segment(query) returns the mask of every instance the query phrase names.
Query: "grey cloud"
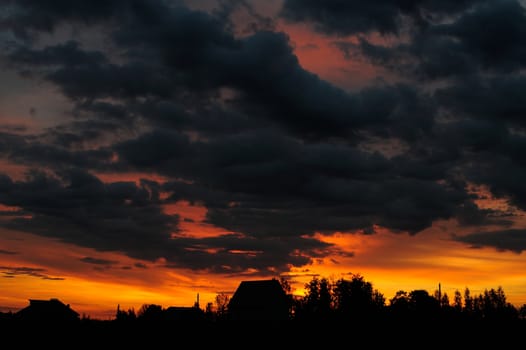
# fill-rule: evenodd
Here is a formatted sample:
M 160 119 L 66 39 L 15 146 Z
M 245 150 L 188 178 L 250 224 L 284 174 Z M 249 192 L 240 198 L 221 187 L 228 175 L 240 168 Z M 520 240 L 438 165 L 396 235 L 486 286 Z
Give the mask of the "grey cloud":
M 229 234 L 216 237 L 200 239 L 178 238 L 186 248 L 180 252 L 175 261 L 183 262 L 183 266 L 192 266 L 192 268 L 201 269 L 213 272 L 243 273 L 251 269 L 256 269 L 260 274 L 273 275 L 277 271 L 287 271 L 289 264 L 298 267 L 311 262 L 313 258 L 326 256 L 336 249 L 327 244 L 314 239 L 296 237 L 284 238 L 270 237 L 246 238 L 239 234 Z M 300 251 L 304 254 L 295 254 Z M 170 266 L 170 259 L 168 265 Z
M 45 2 L 30 0 L 2 0 L 2 4 L 9 10 L 9 15 L 3 18 L 0 22 L 0 28 L 9 28 L 18 36 L 25 39 L 31 37 L 33 33 L 41 31 L 50 32 L 54 31 L 59 24 L 70 21 L 71 22 L 77 21 L 88 24 L 92 24 L 109 18 L 131 8 L 136 8 L 138 11 L 140 8 L 147 9 L 148 1 L 135 0 L 130 2 L 118 0 L 109 1 L 99 0 L 82 0 L 74 2 L 65 1 L 61 0 L 57 1 Z M 155 1 L 156 5 L 162 3 L 161 1 Z
M 480 160 L 476 163 L 474 163 L 466 169 L 466 176 L 475 183 L 487 185 L 492 192 L 498 197 L 505 198 L 513 205 L 523 210 L 526 209 L 526 185 L 524 181 L 524 176 L 526 176 L 526 169 L 523 164 L 517 162 L 511 159 L 506 155 L 494 154 L 492 158 Z
M 24 275 L 28 276 L 42 279 L 47 280 L 54 280 L 59 281 L 65 279 L 61 277 L 56 277 L 50 276 L 46 274 L 46 270 L 42 268 L 20 267 L 0 266 L 0 272 L 2 273 L 2 277 L 9 278 L 15 278 L 18 276 Z
M 472 10 L 467 12 L 459 12 L 457 16 L 445 22 L 430 23 L 425 29 L 413 31 L 408 42 L 397 42 L 389 46 L 375 44 L 361 36 L 358 44 L 341 41 L 335 41 L 336 46 L 340 48 L 346 57 L 355 59 L 361 55 L 372 62 L 404 75 L 409 74 L 421 80 L 466 77 L 482 72 L 505 73 L 517 72 L 524 68 L 526 53 L 525 47 L 526 37 L 526 10 L 520 2 L 513 0 L 485 1 L 476 3 Z
M 155 198 L 151 198 L 146 183 L 138 187 L 132 183 L 118 183 L 104 184 L 95 177 L 82 171 L 70 171 L 64 173 L 62 179 L 49 177 L 42 173 L 34 173 L 25 181 L 15 182 L 6 177 L 0 186 L 3 190 L 0 201 L 8 205 L 19 206 L 31 213 L 32 217 L 16 217 L 3 225 L 9 227 L 50 237 L 54 237 L 66 242 L 93 248 L 102 251 L 126 251 L 130 256 L 150 260 L 160 258 L 158 250 L 163 251 L 163 244 L 170 239 L 171 233 L 177 231 L 178 217 L 164 214 Z M 143 250 L 144 245 L 151 245 L 150 251 Z
M 526 92 L 526 77 L 520 75 L 512 76 L 504 75 L 485 79 L 481 78 L 466 79 L 455 84 L 437 90 L 435 94 L 438 101 L 450 111 L 454 113 L 462 113 L 470 118 L 487 119 L 501 122 L 505 122 L 522 127 L 524 126 L 523 117 L 526 112 L 523 102 Z
M 87 52 L 80 49 L 80 43 L 76 41 L 68 41 L 68 42 L 54 46 L 48 46 L 41 50 L 37 50 L 26 47 L 19 47 L 9 54 L 9 60 L 21 65 L 42 66 L 61 66 L 63 65 L 72 67 L 99 64 L 104 63 L 106 59 L 103 53 L 97 51 Z
M 218 272 L 242 272 L 249 268 L 254 268 L 270 274 L 269 263 L 281 271 L 291 264 L 299 266 L 308 262 L 308 256 L 323 256 L 329 253 L 330 247 L 326 244 L 313 239 L 292 237 L 287 240 L 272 238 L 246 238 L 236 235 L 227 235 L 215 238 L 195 239 L 171 236 L 177 232 L 178 217 L 164 214 L 159 210 L 159 197 L 155 194 L 155 184 L 145 181 L 140 188 L 132 183 L 118 183 L 104 184 L 91 175 L 81 172 L 66 173 L 63 179 L 55 179 L 36 173 L 25 182 L 13 182 L 8 178 L 4 178 L 2 189 L 4 194 L 0 199 L 2 203 L 24 207 L 32 214 L 32 218 L 14 218 L 3 226 L 49 237 L 57 238 L 65 242 L 92 248 L 101 251 L 117 251 L 122 252 L 133 258 L 152 261 L 164 258 L 168 266 L 183 266 L 195 269 L 208 269 Z M 99 265 L 110 265 L 115 262 L 89 257 L 80 260 L 87 263 Z M 298 250 L 306 252 L 307 256 L 297 256 L 292 253 Z M 154 186 L 153 191 L 145 190 Z
M 81 258 L 80 261 L 90 264 L 99 265 L 110 266 L 115 264 L 118 262 L 111 260 L 103 259 L 86 256 L 86 257 Z
M 523 229 L 510 229 L 504 230 L 482 232 L 477 232 L 462 236 L 457 235 L 453 237 L 453 240 L 460 242 L 469 244 L 474 248 L 492 247 L 500 251 L 510 251 L 519 254 L 526 249 L 526 231 Z
M 46 136 L 40 135 L 34 135 L 30 136 L 0 132 L 0 156 L 21 164 L 26 164 L 30 166 L 47 166 L 59 168 L 69 167 L 73 166 L 91 168 L 97 168 L 110 161 L 112 155 L 111 151 L 102 149 L 82 150 L 69 149 L 68 146 L 75 142 L 79 142 L 79 134 L 70 134 L 62 132 L 57 132 L 54 136 L 56 143 L 50 143 L 45 140 Z
M 326 34 L 347 36 L 348 35 L 375 32 L 398 35 L 405 24 L 406 19 L 412 19 L 416 25 L 422 26 L 433 20 L 449 15 L 453 15 L 468 8 L 478 1 L 470 0 L 454 1 L 417 0 L 403 1 L 379 0 L 373 2 L 365 0 L 357 1 L 328 0 L 324 1 L 308 0 L 285 0 L 281 16 L 292 22 L 312 22 L 317 30 Z

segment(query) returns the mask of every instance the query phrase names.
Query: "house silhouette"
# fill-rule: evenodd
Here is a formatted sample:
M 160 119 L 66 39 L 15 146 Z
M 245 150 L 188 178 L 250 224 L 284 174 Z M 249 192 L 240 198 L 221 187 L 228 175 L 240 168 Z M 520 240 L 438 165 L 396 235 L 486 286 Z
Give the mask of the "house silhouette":
M 48 300 L 29 299 L 30 305 L 16 312 L 15 317 L 16 319 L 24 321 L 60 322 L 74 322 L 80 320 L 80 315 L 67 304 L 62 303 L 58 298 L 52 298 Z
M 205 317 L 204 312 L 200 309 L 196 307 L 171 306 L 164 310 L 164 316 L 165 320 L 170 321 L 203 321 Z
M 277 279 L 270 279 L 268 280 L 262 280 L 242 281 L 239 285 L 229 302 L 228 307 L 228 319 L 236 321 L 241 320 L 283 321 L 289 320 L 289 299 L 286 294 L 281 285 Z

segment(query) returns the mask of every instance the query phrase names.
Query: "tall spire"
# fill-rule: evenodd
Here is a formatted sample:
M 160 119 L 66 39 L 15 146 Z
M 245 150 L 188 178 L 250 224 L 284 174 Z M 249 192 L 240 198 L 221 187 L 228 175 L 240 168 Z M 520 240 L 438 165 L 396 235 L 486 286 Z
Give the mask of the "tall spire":
M 195 308 L 199 308 L 199 293 L 197 293 L 196 303 L 195 301 L 194 306 Z

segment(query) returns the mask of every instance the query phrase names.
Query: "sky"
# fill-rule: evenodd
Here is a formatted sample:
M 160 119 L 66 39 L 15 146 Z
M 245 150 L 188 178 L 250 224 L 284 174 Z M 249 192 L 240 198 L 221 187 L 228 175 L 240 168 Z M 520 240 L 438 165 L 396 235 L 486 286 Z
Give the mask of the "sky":
M 519 307 L 526 303 L 526 157 L 526 5 L 518 0 L 383 0 L 373 1 L 257 0 L 80 0 L 76 1 L 0 0 L 0 311 L 16 311 L 28 305 L 28 299 L 58 298 L 81 314 L 95 318 L 113 318 L 117 308 L 138 310 L 142 305 L 183 306 L 213 302 L 219 293 L 231 295 L 242 280 L 285 278 L 300 297 L 306 283 L 316 276 L 335 280 L 359 274 L 388 300 L 399 290 L 440 290 L 452 299 L 455 291 L 470 290 L 473 296 L 501 286 L 509 302 Z

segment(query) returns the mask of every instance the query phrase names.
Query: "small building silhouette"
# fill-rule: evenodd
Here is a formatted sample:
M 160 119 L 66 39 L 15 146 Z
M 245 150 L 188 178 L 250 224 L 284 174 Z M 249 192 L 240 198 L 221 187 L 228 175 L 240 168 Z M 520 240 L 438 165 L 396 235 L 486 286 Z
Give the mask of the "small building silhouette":
M 47 300 L 29 299 L 30 305 L 16 312 L 15 317 L 19 320 L 25 321 L 64 322 L 75 322 L 81 319 L 80 318 L 79 314 L 70 307 L 68 303 L 67 305 L 55 298 Z
M 284 321 L 289 319 L 289 299 L 286 294 L 281 285 L 277 279 L 272 279 L 268 280 L 264 280 L 242 281 L 230 300 L 228 306 L 228 320 L 251 320 L 274 321 Z
M 197 293 L 197 297 L 195 302 L 192 307 L 178 306 L 171 306 L 164 310 L 164 320 L 171 322 L 189 322 L 204 321 L 205 317 L 205 313 L 199 306 L 199 293 Z
M 164 310 L 164 314 L 165 320 L 172 322 L 179 322 L 183 321 L 188 322 L 203 321 L 205 317 L 203 310 L 197 307 L 171 306 Z

